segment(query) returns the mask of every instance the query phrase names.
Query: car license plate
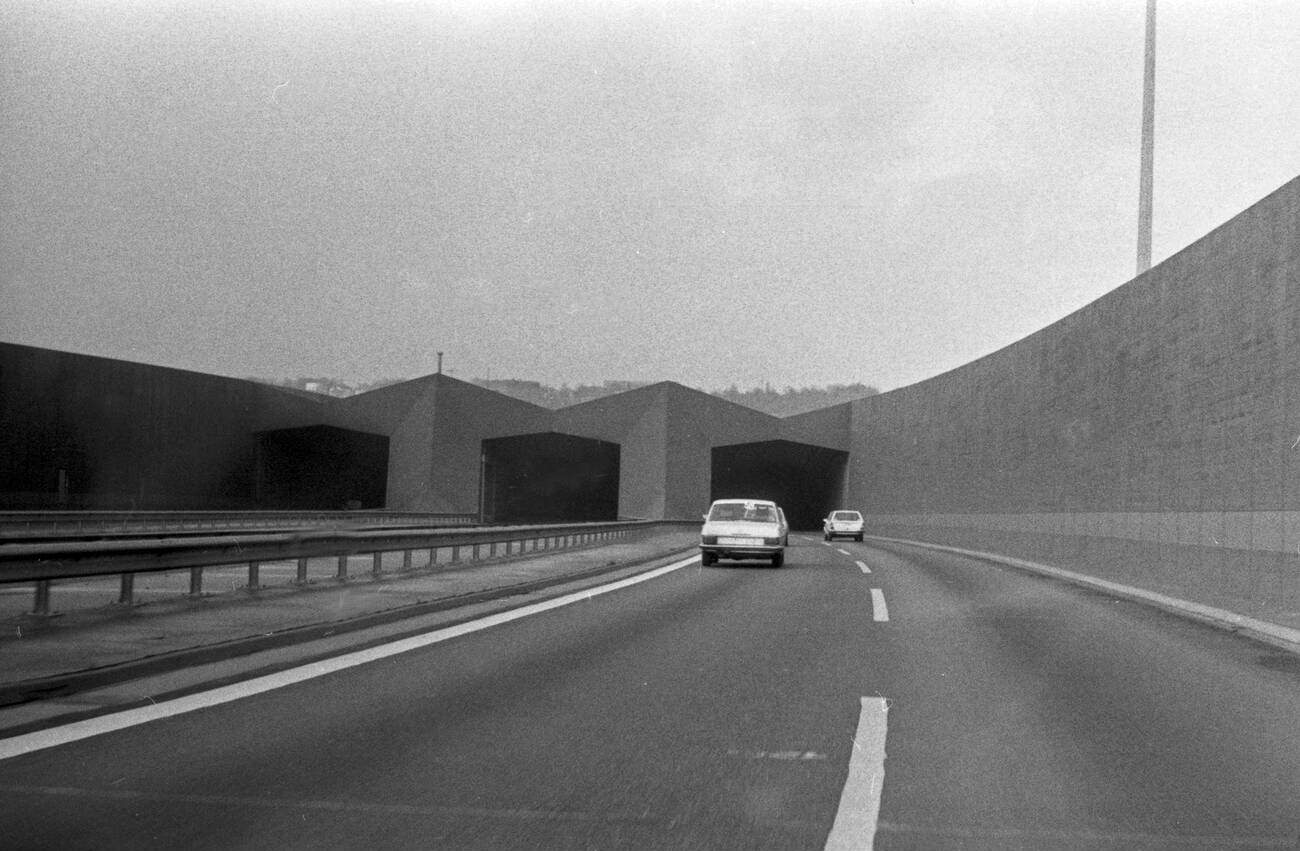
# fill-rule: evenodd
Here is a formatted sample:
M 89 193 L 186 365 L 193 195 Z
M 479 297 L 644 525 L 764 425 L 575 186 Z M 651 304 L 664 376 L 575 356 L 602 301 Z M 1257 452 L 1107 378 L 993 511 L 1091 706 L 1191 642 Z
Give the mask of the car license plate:
M 719 543 L 725 545 L 748 546 L 752 546 L 761 544 L 761 539 L 754 538 L 734 537 L 719 537 Z

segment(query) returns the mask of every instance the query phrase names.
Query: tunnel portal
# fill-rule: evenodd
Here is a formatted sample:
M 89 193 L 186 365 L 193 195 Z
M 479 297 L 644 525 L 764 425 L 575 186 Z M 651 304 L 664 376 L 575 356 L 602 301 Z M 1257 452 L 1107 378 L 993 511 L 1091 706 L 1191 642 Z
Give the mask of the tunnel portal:
M 482 476 L 481 503 L 484 522 L 509 523 L 547 523 L 612 521 L 617 519 L 619 488 L 619 444 L 552 432 L 489 439 L 482 441 Z
M 258 433 L 255 479 L 255 498 L 259 508 L 281 510 L 335 510 L 383 508 L 385 504 L 389 450 L 389 437 L 322 425 L 271 430 Z
M 711 453 L 711 500 L 749 497 L 773 500 L 783 507 L 792 529 L 821 529 L 821 519 L 832 510 L 840 506 L 848 457 L 848 452 L 783 440 L 774 440 L 715 447 Z

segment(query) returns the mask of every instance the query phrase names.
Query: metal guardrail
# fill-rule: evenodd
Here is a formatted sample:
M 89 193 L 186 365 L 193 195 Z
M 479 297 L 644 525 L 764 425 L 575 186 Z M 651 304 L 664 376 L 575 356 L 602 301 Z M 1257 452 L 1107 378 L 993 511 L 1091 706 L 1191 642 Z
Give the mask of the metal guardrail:
M 400 523 L 440 526 L 478 523 L 478 515 L 463 513 L 437 513 L 378 510 L 351 511 L 0 511 L 0 538 L 13 532 L 51 534 L 63 531 L 72 533 L 115 530 L 137 532 L 216 529 L 280 528 L 296 526 L 358 526 Z
M 621 522 L 463 529 L 308 530 L 288 533 L 233 535 L 178 539 L 154 538 L 120 541 L 23 543 L 0 544 L 0 584 L 35 583 L 33 615 L 50 615 L 51 590 L 55 581 L 120 575 L 119 604 L 134 603 L 134 578 L 137 574 L 190 569 L 190 596 L 202 595 L 204 568 L 248 564 L 248 589 L 259 589 L 259 569 L 263 562 L 297 561 L 297 584 L 306 584 L 309 558 L 336 558 L 336 581 L 348 580 L 350 557 L 372 555 L 371 576 L 383 575 L 383 554 L 402 552 L 402 572 L 414 569 L 415 553 L 428 552 L 427 568 L 437 564 L 440 551 L 448 551 L 448 565 L 461 563 L 465 554 L 472 561 L 506 555 L 553 550 L 609 541 L 658 524 L 652 521 Z

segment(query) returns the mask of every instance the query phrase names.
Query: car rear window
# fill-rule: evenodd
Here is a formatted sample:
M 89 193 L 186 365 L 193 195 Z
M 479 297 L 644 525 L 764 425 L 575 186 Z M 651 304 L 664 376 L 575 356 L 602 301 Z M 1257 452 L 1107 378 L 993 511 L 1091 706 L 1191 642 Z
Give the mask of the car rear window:
M 832 519 L 849 521 L 861 519 L 861 515 L 855 511 L 840 511 L 838 512 L 834 512 Z
M 737 521 L 776 522 L 775 508 L 765 505 L 747 505 L 739 503 L 727 503 L 713 506 L 708 519 L 715 521 Z

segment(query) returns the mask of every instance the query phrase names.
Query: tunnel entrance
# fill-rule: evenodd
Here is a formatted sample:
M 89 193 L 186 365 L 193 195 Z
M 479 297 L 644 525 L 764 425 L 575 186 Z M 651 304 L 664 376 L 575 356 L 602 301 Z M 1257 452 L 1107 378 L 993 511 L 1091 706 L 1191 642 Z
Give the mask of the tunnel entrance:
M 711 453 L 711 500 L 748 497 L 773 500 L 783 507 L 792 529 L 821 529 L 821 519 L 840 504 L 848 456 L 848 452 L 781 440 L 714 447 Z
M 389 441 L 387 437 L 324 425 L 258 432 L 254 495 L 259 508 L 279 510 L 337 510 L 381 508 L 385 506 Z
M 482 477 L 481 502 L 483 522 L 528 523 L 612 521 L 617 519 L 619 488 L 619 444 L 551 432 L 482 440 Z

